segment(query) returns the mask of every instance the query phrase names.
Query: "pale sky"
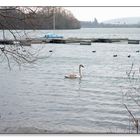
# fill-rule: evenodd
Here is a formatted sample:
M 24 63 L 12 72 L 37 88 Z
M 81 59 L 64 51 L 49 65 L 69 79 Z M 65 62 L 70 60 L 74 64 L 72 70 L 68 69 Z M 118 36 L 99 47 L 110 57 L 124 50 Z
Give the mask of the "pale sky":
M 96 17 L 99 22 L 101 22 L 107 20 L 118 18 L 127 17 L 140 17 L 140 7 L 64 7 L 69 10 L 70 10 L 77 19 L 81 21 L 93 21 L 95 17 Z

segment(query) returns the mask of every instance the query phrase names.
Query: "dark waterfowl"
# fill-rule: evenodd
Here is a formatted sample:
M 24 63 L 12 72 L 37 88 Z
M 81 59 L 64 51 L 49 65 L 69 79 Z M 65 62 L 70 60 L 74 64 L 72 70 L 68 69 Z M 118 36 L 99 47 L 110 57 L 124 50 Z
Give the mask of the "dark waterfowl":
M 49 52 L 53 52 L 53 50 L 49 50 Z
M 114 55 L 113 56 L 113 57 L 117 57 L 117 54 L 116 54 Z
M 128 58 L 132 57 L 130 56 L 132 55 L 128 55 Z

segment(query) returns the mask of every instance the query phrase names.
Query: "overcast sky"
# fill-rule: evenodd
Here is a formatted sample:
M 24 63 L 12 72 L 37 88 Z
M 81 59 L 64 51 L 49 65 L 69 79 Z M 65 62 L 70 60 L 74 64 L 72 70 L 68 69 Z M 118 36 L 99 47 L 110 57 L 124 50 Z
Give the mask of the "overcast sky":
M 127 17 L 140 17 L 140 7 L 64 7 L 69 10 L 70 10 L 77 19 L 81 21 L 93 21 L 95 17 L 96 17 L 99 22 L 101 22 L 107 20 L 118 18 Z

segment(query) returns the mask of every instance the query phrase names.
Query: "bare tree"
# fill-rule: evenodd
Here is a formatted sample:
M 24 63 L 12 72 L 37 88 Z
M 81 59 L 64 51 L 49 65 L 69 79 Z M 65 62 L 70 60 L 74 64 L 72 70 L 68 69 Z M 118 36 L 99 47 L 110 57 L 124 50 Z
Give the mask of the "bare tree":
M 32 46 L 24 46 L 25 43 L 30 43 L 30 37 L 27 32 L 28 29 L 32 30 L 41 29 L 53 29 L 54 12 L 55 10 L 55 20 L 57 21 L 55 25 L 55 29 L 73 29 L 80 28 L 80 22 L 73 16 L 71 12 L 61 7 L 21 7 L 13 6 L 9 7 L 4 6 L 6 7 L 0 7 L 0 23 L 1 35 L 2 35 L 0 39 L 0 58 L 2 63 L 5 60 L 7 60 L 9 69 L 11 69 L 11 61 L 14 60 L 19 66 L 24 63 L 32 63 L 36 61 L 40 49 L 35 51 Z M 12 39 L 9 38 L 10 35 Z M 24 34 L 24 38 L 23 40 L 23 36 Z M 18 31 L 21 30 L 22 28 L 22 31 Z M 20 34 L 22 33 L 23 35 Z M 28 37 L 28 42 L 27 40 Z
M 0 9 L 0 16 L 2 20 L 0 21 L 0 25 L 3 29 L 2 31 L 1 29 L 2 39 L 1 37 L 0 53 L 1 63 L 5 60 L 7 60 L 8 66 L 10 70 L 11 68 L 11 61 L 13 61 L 17 63 L 20 67 L 23 63 L 31 63 L 36 62 L 39 51 L 38 49 L 37 51 L 30 46 L 24 46 L 19 40 L 23 37 L 18 30 L 14 30 L 16 28 L 15 25 L 16 25 L 15 22 L 20 24 L 19 25 L 19 27 L 22 23 L 23 25 L 27 24 L 26 21 L 28 18 L 28 23 L 29 21 L 32 26 L 32 29 L 34 29 L 34 23 L 30 20 L 30 15 L 35 16 L 36 16 L 36 12 L 37 10 L 36 8 L 22 7 L 23 8 L 17 7 L 2 7 L 2 9 Z M 12 36 L 12 39 L 7 39 L 6 33 L 7 34 Z M 29 38 L 25 30 L 23 30 L 24 36 Z M 12 30 L 8 28 L 12 28 L 14 29 Z M 7 20 L 10 19 L 10 21 Z M 9 30 L 4 30 L 7 29 Z
M 139 134 L 139 119 L 137 115 L 136 117 L 136 109 L 139 110 L 140 106 L 140 88 L 139 84 L 140 80 L 140 68 L 136 68 L 135 69 L 134 64 L 133 62 L 129 70 L 127 71 L 126 72 L 128 83 L 128 87 L 123 87 L 122 92 L 123 90 L 122 94 L 123 92 L 122 100 L 123 98 L 123 104 L 126 109 L 126 110 L 128 113 L 130 120 L 129 118 L 129 122 L 130 122 L 132 122 L 132 128 L 135 128 L 137 134 L 138 132 Z M 129 133 L 131 133 L 130 130 L 130 126 L 129 127 Z M 129 125 L 131 124 L 129 123 Z

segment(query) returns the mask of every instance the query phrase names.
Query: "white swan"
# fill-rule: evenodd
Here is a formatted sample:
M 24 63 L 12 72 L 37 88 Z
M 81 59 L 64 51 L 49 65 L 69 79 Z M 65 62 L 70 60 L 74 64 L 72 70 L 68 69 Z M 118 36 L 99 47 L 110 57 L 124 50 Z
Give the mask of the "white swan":
M 66 75 L 65 74 L 65 78 L 73 79 L 78 78 L 82 78 L 81 68 L 83 67 L 84 69 L 84 67 L 81 63 L 79 66 L 79 75 L 74 73 L 73 73 Z

